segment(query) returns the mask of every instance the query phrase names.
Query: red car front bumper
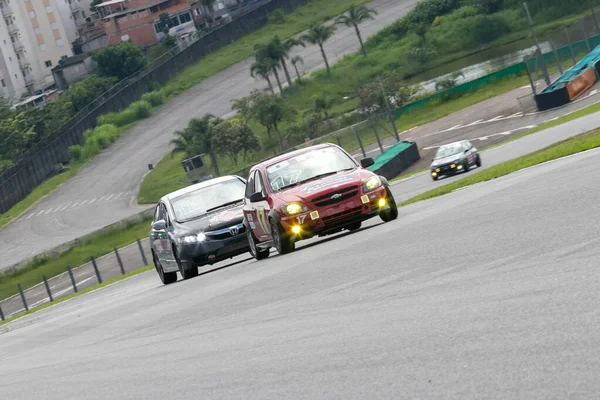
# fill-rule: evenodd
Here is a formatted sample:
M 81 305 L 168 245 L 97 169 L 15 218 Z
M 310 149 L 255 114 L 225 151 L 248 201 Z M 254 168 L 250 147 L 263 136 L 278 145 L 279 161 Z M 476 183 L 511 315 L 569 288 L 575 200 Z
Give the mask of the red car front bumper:
M 382 208 L 386 208 L 388 203 L 386 187 L 382 187 L 365 194 L 361 194 L 337 204 L 319 208 L 309 205 L 312 210 L 297 215 L 282 217 L 281 224 L 283 231 L 290 235 L 302 238 L 307 238 L 312 236 L 325 234 L 331 231 L 335 231 L 352 224 L 366 220 L 378 215 Z

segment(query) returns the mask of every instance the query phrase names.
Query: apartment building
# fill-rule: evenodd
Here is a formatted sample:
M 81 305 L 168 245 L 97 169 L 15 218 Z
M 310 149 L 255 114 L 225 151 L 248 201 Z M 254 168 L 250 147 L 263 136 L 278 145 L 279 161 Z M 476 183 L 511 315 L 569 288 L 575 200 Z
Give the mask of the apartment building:
M 160 33 L 159 19 L 161 13 L 168 13 L 171 17 L 173 27 L 181 25 L 194 24 L 194 19 L 192 15 L 192 7 L 189 0 L 107 0 L 97 6 L 99 16 L 103 22 L 109 45 L 117 44 L 122 41 L 130 41 L 137 46 L 151 46 L 159 41 Z
M 16 102 L 25 94 L 30 94 L 40 89 L 44 89 L 53 84 L 52 68 L 57 65 L 60 58 L 73 56 L 70 40 L 65 24 L 60 12 L 60 7 L 65 0 L 0 0 L 0 9 L 3 19 L 0 23 L 0 94 L 11 104 Z
M 86 18 L 90 16 L 93 13 L 90 11 L 92 0 L 55 0 L 67 37 L 71 44 L 81 37 L 84 25 L 86 24 Z

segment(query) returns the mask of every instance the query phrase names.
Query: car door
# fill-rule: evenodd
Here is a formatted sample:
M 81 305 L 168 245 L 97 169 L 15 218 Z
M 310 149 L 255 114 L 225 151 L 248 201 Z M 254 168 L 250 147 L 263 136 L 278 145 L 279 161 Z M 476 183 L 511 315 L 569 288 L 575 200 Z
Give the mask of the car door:
M 251 175 L 248 182 L 246 195 L 249 206 L 246 215 L 247 221 L 255 236 L 260 242 L 267 240 L 270 236 L 270 227 L 268 222 L 269 204 L 266 198 L 267 193 L 260 170 L 255 170 Z M 263 197 L 263 199 L 259 200 L 254 199 L 251 197 Z
M 465 141 L 463 145 L 464 146 L 464 150 L 466 154 L 467 162 L 468 160 L 469 165 L 474 165 L 475 163 L 475 153 L 473 145 L 468 141 Z
M 154 224 L 153 225 L 151 233 L 153 241 L 152 246 L 158 258 L 163 266 L 169 267 L 173 260 L 172 250 L 169 238 L 167 220 L 168 222 L 168 214 L 164 203 L 160 202 L 157 207 L 157 211 L 155 214 L 155 222 L 164 221 L 165 225 L 164 229 L 155 229 Z

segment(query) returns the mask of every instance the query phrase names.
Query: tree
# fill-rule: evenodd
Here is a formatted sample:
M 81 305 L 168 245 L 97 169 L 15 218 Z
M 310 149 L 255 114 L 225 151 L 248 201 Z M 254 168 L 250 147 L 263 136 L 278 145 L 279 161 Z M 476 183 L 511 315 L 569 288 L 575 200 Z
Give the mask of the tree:
M 190 120 L 187 127 L 182 131 L 175 132 L 176 138 L 169 143 L 174 146 L 171 154 L 184 152 L 188 158 L 204 153 L 208 154 L 216 176 L 220 175 L 217 159 L 212 145 L 214 134 L 214 127 L 223 121 L 211 114 L 205 114 L 201 119 L 197 118 Z
M 282 42 L 278 36 L 275 36 L 266 46 L 260 44 L 256 46 L 257 49 L 261 55 L 261 57 L 267 57 L 273 60 L 280 62 L 286 77 L 289 87 L 293 87 L 293 83 L 290 76 L 287 66 L 286 59 L 289 59 L 289 55 L 292 49 L 297 46 L 305 46 L 304 42 L 300 40 L 292 38 Z
M 177 45 L 176 39 L 169 34 L 170 28 L 173 28 L 173 23 L 169 13 L 164 12 L 159 15 L 159 23 L 161 30 L 165 37 L 162 41 L 162 45 L 168 50 L 169 50 Z
M 282 143 L 282 137 L 278 126 L 285 121 L 293 121 L 296 111 L 282 98 L 266 93 L 256 93 L 255 91 L 252 101 L 252 112 L 253 118 L 259 123 L 266 128 L 269 135 L 273 129 L 276 133 L 280 147 Z
M 330 129 L 333 129 L 333 123 L 330 117 L 329 112 L 336 103 L 336 99 L 329 96 L 329 93 L 325 92 L 320 95 L 314 98 L 314 112 L 319 115 L 324 115 L 329 125 Z
M 336 23 L 350 27 L 354 27 L 355 31 L 360 43 L 363 54 L 366 58 L 367 54 L 358 25 L 366 20 L 370 19 L 374 19 L 373 15 L 377 15 L 376 11 L 365 6 L 363 5 L 356 7 L 353 6 L 348 10 L 348 14 L 342 14 L 336 19 Z
M 136 46 L 129 42 L 122 42 L 116 45 L 108 46 L 96 52 L 93 57 L 97 64 L 98 75 L 106 77 L 116 77 L 121 80 L 126 78 L 145 67 L 146 63 L 146 59 L 140 47 Z
M 257 61 L 263 62 L 274 75 L 278 84 L 282 96 L 284 96 L 283 88 L 279 76 L 279 69 L 282 65 L 280 63 L 281 57 L 283 57 L 283 48 L 279 39 L 275 38 L 266 45 L 258 43 L 254 46 L 255 54 Z
M 252 65 L 250 69 L 251 76 L 254 77 L 258 76 L 266 80 L 271 91 L 274 96 L 275 92 L 270 78 L 271 71 L 270 62 L 256 58 L 256 61 Z
M 236 111 L 246 123 L 251 119 L 252 113 L 252 100 L 251 96 L 247 96 L 239 99 L 235 98 L 231 100 L 232 110 Z
M 301 82 L 301 76 L 298 69 L 297 64 L 299 63 L 303 64 L 303 60 L 302 57 L 298 56 L 294 56 L 290 61 L 294 67 L 297 77 L 298 81 Z
M 246 123 L 236 118 L 233 118 L 222 122 L 214 127 L 214 134 L 212 140 L 212 146 L 215 152 L 229 157 L 234 165 L 238 166 L 238 157 L 241 152 L 245 161 L 249 152 L 260 150 L 260 144 L 256 136 Z
M 117 78 L 113 77 L 103 77 L 93 74 L 78 82 L 71 86 L 57 101 L 60 102 L 64 101 L 71 103 L 71 116 L 82 110 L 102 94 L 108 90 L 117 82 Z
M 328 74 L 330 73 L 330 69 L 327 57 L 323 47 L 324 43 L 332 37 L 336 30 L 335 26 L 331 25 L 326 27 L 324 24 L 318 24 L 313 26 L 309 29 L 308 33 L 302 36 L 302 40 L 306 41 L 314 45 L 318 45 L 319 47 L 327 69 Z

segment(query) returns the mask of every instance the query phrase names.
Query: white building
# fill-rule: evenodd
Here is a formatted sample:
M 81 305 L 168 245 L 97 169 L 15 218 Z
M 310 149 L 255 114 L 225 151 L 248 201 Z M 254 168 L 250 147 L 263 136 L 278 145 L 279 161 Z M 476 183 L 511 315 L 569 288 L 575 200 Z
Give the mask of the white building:
M 3 19 L 0 23 L 0 94 L 10 103 L 18 102 L 24 94 L 33 92 L 47 87 L 53 83 L 52 68 L 57 65 L 60 58 L 72 56 L 71 38 L 77 35 L 75 13 L 85 10 L 73 10 L 69 0 L 0 0 L 0 7 Z M 89 13 L 89 1 L 85 0 L 77 3 L 80 9 L 84 8 L 86 3 Z M 69 17 L 64 11 L 68 8 L 71 13 L 70 23 L 65 19 Z
M 70 44 L 80 37 L 82 28 L 86 22 L 85 19 L 91 15 L 90 7 L 91 7 L 92 0 L 55 0 L 67 36 Z

